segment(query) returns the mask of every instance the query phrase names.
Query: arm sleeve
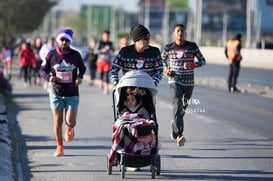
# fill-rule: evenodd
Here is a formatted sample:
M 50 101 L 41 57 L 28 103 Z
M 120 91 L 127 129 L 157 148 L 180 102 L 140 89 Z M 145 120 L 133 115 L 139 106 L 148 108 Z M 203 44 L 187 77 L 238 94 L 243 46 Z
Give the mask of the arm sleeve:
M 166 50 L 164 49 L 161 54 L 163 66 L 167 68 L 168 67 L 169 67 L 167 60 L 168 62 L 168 58 Z
M 41 77 L 42 77 L 47 81 L 49 81 L 51 70 L 50 64 L 50 60 L 49 56 L 46 56 L 45 60 L 42 62 L 40 69 L 40 73 Z
M 196 46 L 195 56 L 198 60 L 199 61 L 195 62 L 195 67 L 199 67 L 204 66 L 206 65 L 206 61 L 204 57 L 199 49 L 197 45 Z
M 154 65 L 155 66 L 154 69 L 152 73 L 152 77 L 156 86 L 158 85 L 158 84 L 161 80 L 163 76 L 163 62 L 161 56 L 160 50 L 158 48 L 157 50 L 156 57 L 158 57 Z
M 114 86 L 118 83 L 119 79 L 118 74 L 121 68 L 120 65 L 122 61 L 120 58 L 122 54 L 121 50 L 115 58 L 112 64 L 112 66 L 110 70 L 109 74 L 111 81 L 112 85 L 114 85 Z
M 80 55 L 79 58 L 80 56 L 79 61 L 78 67 L 79 71 L 78 76 L 80 79 L 83 79 L 83 75 L 84 75 L 86 71 L 86 67 L 85 66 L 82 58 L 81 57 Z

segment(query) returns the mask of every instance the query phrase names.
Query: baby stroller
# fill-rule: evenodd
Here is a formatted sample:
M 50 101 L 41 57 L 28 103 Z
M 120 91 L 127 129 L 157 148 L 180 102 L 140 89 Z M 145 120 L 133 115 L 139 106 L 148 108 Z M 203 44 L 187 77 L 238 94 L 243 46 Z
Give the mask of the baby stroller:
M 147 73 L 140 71 L 133 70 L 126 73 L 120 80 L 112 95 L 113 101 L 114 123 L 112 129 L 113 135 L 111 152 L 107 156 L 107 169 L 108 175 L 112 175 L 112 166 L 120 166 L 121 177 L 125 178 L 126 167 L 132 167 L 137 168 L 150 166 L 151 175 L 153 179 L 156 175 L 160 175 L 161 163 L 160 159 L 158 141 L 158 125 L 155 110 L 155 98 L 157 91 L 152 78 Z M 138 114 L 128 114 L 128 112 L 122 113 L 126 92 L 129 88 L 135 87 L 141 94 L 141 105 L 145 107 L 149 114 L 149 118 L 138 117 Z

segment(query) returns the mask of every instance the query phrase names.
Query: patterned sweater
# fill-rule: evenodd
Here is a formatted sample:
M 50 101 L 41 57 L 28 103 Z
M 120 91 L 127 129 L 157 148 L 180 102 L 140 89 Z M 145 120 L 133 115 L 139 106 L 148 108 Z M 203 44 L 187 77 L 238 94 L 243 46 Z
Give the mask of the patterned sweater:
M 78 77 L 82 79 L 84 74 L 86 70 L 86 68 L 81 57 L 80 53 L 76 50 L 70 49 L 70 52 L 66 54 L 62 54 L 58 48 L 55 48 L 48 53 L 46 57 L 46 61 L 43 61 L 43 62 L 40 69 L 40 73 L 43 78 L 48 81 L 49 81 L 50 76 L 53 76 L 52 75 L 57 77 L 57 82 L 52 82 L 53 93 L 59 96 L 66 96 L 68 97 L 73 96 L 79 96 L 79 91 L 78 87 L 75 83 L 75 82 L 77 78 Z
M 160 50 L 158 48 L 151 46 L 143 52 L 142 53 L 138 53 L 135 49 L 134 45 L 129 45 L 129 46 L 122 48 L 119 52 L 112 64 L 112 67 L 110 71 L 111 82 L 114 84 L 118 82 L 119 80 L 118 74 L 121 68 L 123 73 L 123 74 L 129 71 L 130 70 L 141 70 L 149 74 L 153 79 L 156 85 L 159 83 L 162 78 L 163 74 L 163 64 L 162 62 Z
M 169 68 L 170 68 L 172 72 L 170 76 L 168 78 L 168 82 L 169 84 L 173 83 L 177 83 L 181 85 L 188 86 L 193 86 L 194 84 L 194 69 L 188 70 L 190 69 L 184 69 L 183 67 L 183 63 L 187 62 L 191 62 L 194 67 L 200 67 L 205 65 L 206 61 L 199 49 L 197 45 L 193 42 L 185 41 L 183 45 L 179 46 L 174 42 L 166 45 L 163 51 L 162 52 L 162 56 L 164 67 Z M 195 56 L 198 60 L 196 63 L 194 60 Z

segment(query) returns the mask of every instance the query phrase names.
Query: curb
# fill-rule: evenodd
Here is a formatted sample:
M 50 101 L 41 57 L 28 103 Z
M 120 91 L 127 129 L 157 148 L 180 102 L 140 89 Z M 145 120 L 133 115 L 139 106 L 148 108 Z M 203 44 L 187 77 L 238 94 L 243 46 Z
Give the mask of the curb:
M 11 181 L 13 181 L 15 176 L 13 171 L 14 169 L 12 162 L 12 142 L 10 138 L 9 127 L 9 122 L 7 116 L 7 110 L 5 104 L 3 95 L 0 94 L 0 180 Z
M 273 99 L 273 90 L 271 86 L 269 85 L 262 85 L 256 84 L 249 82 L 238 82 L 238 87 L 241 91 L 242 94 L 253 94 L 267 98 L 269 98 Z M 195 76 L 195 81 L 196 85 L 200 85 L 210 87 L 216 88 L 229 91 L 228 90 L 227 88 L 228 86 L 227 82 L 225 79 L 217 77 L 201 76 Z

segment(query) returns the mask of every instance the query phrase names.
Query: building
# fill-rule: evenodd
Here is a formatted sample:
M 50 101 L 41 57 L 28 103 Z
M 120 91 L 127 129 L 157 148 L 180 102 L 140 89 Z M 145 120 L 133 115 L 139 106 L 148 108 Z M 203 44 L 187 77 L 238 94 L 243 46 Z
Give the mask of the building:
M 145 25 L 150 31 L 154 39 L 155 38 L 159 44 L 165 44 L 170 41 L 171 41 L 171 33 L 175 24 L 181 23 L 186 25 L 188 20 L 188 12 L 183 10 L 174 10 L 170 9 L 165 5 L 166 1 L 164 0 L 139 0 L 138 6 L 139 6 L 138 22 L 141 24 Z
M 254 28 L 255 38 L 254 43 L 253 43 L 256 48 L 268 48 L 273 49 L 273 23 L 272 25 L 273 19 L 273 0 L 257 0 L 255 5 L 256 5 L 257 8 L 255 10 Z

